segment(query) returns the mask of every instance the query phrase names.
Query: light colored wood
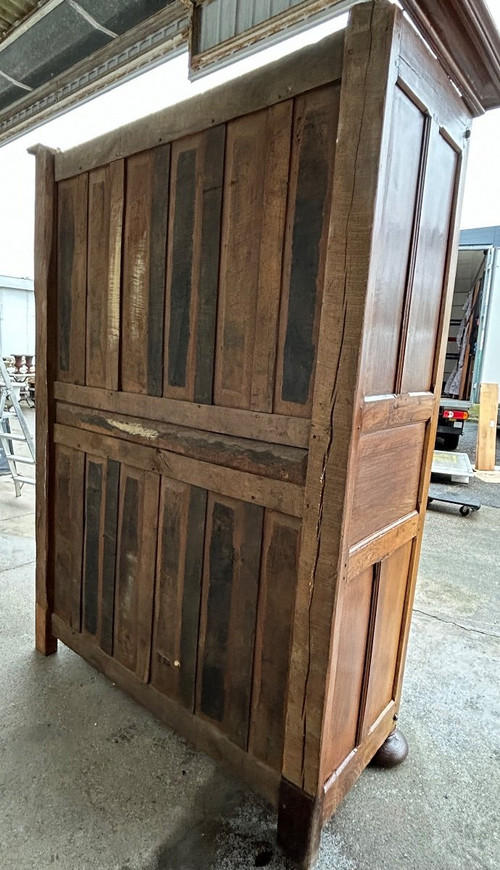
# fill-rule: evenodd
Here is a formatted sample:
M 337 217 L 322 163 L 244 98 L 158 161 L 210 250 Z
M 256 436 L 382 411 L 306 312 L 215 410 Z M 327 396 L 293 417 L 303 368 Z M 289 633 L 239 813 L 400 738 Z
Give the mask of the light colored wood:
M 302 51 L 300 65 L 294 55 L 266 66 L 241 79 L 235 79 L 230 86 L 221 86 L 181 104 L 172 106 L 96 139 L 58 155 L 56 162 L 56 180 L 60 180 L 107 163 L 228 121 L 232 119 L 289 99 L 294 96 L 340 78 L 342 66 L 344 33 L 340 32 Z
M 498 383 L 490 383 L 482 382 L 480 388 L 480 398 L 475 469 L 489 471 L 494 470 L 495 466 L 496 438 L 496 432 L 499 397 Z
M 349 551 L 348 582 L 359 574 L 362 570 L 384 559 L 393 551 L 414 537 L 418 533 L 420 524 L 420 514 L 415 510 L 409 515 L 395 521 L 391 526 L 383 528 L 367 538 L 351 547 Z
M 239 437 L 247 437 L 258 440 L 299 447 L 307 447 L 309 442 L 310 421 L 305 419 L 275 414 L 269 414 L 239 409 L 230 409 L 209 405 L 148 396 L 142 396 L 139 404 L 135 394 L 72 385 L 60 382 L 54 382 L 54 395 L 56 399 L 84 407 L 119 413 L 136 415 L 140 411 L 144 419 L 154 420 Z
M 56 652 L 57 642 L 51 630 L 50 618 L 53 608 L 54 586 L 50 545 L 50 524 L 47 506 L 53 495 L 52 491 L 51 444 L 54 407 L 53 388 L 55 373 L 53 354 L 53 339 L 56 321 L 56 276 L 55 241 L 57 221 L 56 210 L 54 170 L 55 151 L 39 145 L 29 151 L 36 156 L 35 267 L 36 341 L 36 388 L 37 402 L 36 439 L 36 544 L 37 550 L 36 577 L 36 649 L 44 655 Z
M 56 424 L 54 428 L 54 442 L 63 444 L 85 452 L 107 457 L 129 464 L 133 467 L 156 472 L 221 494 L 268 507 L 293 516 L 301 516 L 303 505 L 303 487 L 299 485 L 271 479 L 204 462 L 163 450 L 130 443 L 119 439 Z
M 380 430 L 385 430 L 408 423 L 426 422 L 431 418 L 434 412 L 438 398 L 433 393 L 424 392 L 420 393 L 402 393 L 398 395 L 392 394 L 388 396 L 371 396 L 363 400 L 361 414 L 361 424 L 364 433 Z

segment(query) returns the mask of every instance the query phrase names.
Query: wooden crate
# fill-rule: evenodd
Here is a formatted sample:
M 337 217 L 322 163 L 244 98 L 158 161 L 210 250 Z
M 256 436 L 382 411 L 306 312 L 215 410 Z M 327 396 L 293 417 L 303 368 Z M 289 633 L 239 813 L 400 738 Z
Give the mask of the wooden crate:
M 441 335 L 454 273 L 459 206 L 470 115 L 437 61 L 394 5 L 380 1 L 354 7 L 347 30 L 246 77 L 62 154 L 37 147 L 36 291 L 38 310 L 37 383 L 38 424 L 37 581 L 37 648 L 47 654 L 62 640 L 200 748 L 224 761 L 279 808 L 278 837 L 289 856 L 309 868 L 318 848 L 321 826 L 395 727 L 423 525 L 443 363 Z

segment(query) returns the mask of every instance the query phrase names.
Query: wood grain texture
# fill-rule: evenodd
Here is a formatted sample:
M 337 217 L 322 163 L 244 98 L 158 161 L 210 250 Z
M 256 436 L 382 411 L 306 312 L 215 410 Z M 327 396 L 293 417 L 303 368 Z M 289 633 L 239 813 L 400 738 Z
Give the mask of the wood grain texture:
M 83 500 L 85 476 L 85 455 L 81 452 L 57 444 L 54 451 L 54 482 L 50 497 L 53 501 L 53 540 L 54 612 L 70 626 L 79 632 L 81 627 L 81 608 L 84 508 Z
M 257 601 L 262 534 L 263 511 L 260 507 L 231 500 L 217 498 L 211 494 L 208 501 L 207 514 L 206 548 L 204 566 L 197 696 L 197 711 L 219 725 L 238 746 L 246 749 L 248 738 Z
M 281 284 L 281 264 L 284 224 L 285 193 L 287 184 L 291 121 L 291 104 L 285 104 L 242 117 L 228 124 L 221 238 L 221 257 L 214 400 L 217 405 L 271 412 L 274 381 L 276 333 Z
M 253 679 L 251 729 L 249 740 L 249 751 L 274 769 L 281 770 L 283 747 L 292 622 L 295 599 L 300 538 L 300 525 L 299 520 L 266 510 L 264 522 L 262 561 L 258 607 Z
M 174 452 L 200 460 L 298 484 L 304 484 L 307 452 L 302 449 L 256 441 L 252 439 L 239 439 L 226 436 L 222 437 L 208 432 L 159 423 L 130 415 L 119 415 L 57 403 L 56 416 L 57 423 L 117 437 L 131 442 Z
M 36 376 L 37 414 L 36 461 L 36 516 L 35 527 L 37 552 L 36 569 L 35 644 L 38 651 L 44 655 L 56 652 L 57 644 L 51 628 L 51 616 L 54 605 L 54 577 L 51 547 L 51 516 L 49 505 L 53 497 L 53 457 L 52 432 L 54 408 L 53 397 L 53 385 L 56 374 L 56 364 L 51 337 L 55 334 L 57 319 L 57 270 L 56 247 L 57 232 L 56 189 L 54 177 L 54 151 L 42 146 L 37 146 L 29 151 L 36 156 L 35 193 L 35 237 L 34 241 L 35 269 L 34 275 L 36 318 L 36 353 L 37 357 Z
M 339 106 L 340 88 L 334 84 L 295 99 L 293 126 L 293 146 L 291 158 L 283 276 L 283 290 L 274 407 L 277 412 L 311 416 L 313 379 L 322 293 L 325 256 Z
M 57 282 L 57 316 L 58 380 L 79 384 L 85 384 L 85 357 L 86 303 L 87 275 L 87 214 L 88 180 L 87 174 L 83 174 L 59 183 L 57 192 L 58 204 L 58 232 L 57 255 L 58 259 Z
M 54 394 L 56 399 L 85 407 L 125 414 L 137 415 L 139 409 L 144 419 L 164 422 L 217 433 L 300 447 L 307 447 L 309 443 L 310 421 L 300 418 L 274 414 L 265 414 L 237 409 L 228 409 L 196 403 L 142 396 L 139 406 L 136 394 L 87 388 L 56 382 L 54 386 Z
M 341 75 L 344 43 L 344 32 L 339 32 L 302 51 L 299 65 L 296 56 L 287 57 L 234 81 L 229 89 L 224 85 L 183 103 L 172 106 L 82 145 L 57 155 L 55 168 L 57 180 L 75 175 L 110 162 L 179 138 L 214 127 L 245 114 L 249 114 L 290 99 L 296 95 L 339 79 Z
M 114 628 L 113 655 L 122 665 L 135 673 L 143 682 L 148 682 L 149 678 L 156 551 L 156 529 L 158 510 L 159 475 L 122 465 L 120 479 L 120 484 Z
M 499 398 L 498 384 L 482 382 L 480 388 L 480 395 L 479 418 L 477 435 L 476 470 L 494 471 L 495 463 L 497 421 Z
M 205 490 L 163 477 L 161 482 L 155 614 L 151 675 L 152 685 L 160 692 L 175 699 L 189 710 L 194 712 L 195 687 L 204 545 L 207 494 Z
M 98 631 L 98 614 L 100 594 L 101 567 L 100 546 L 103 501 L 103 478 L 104 462 L 97 458 L 86 456 L 86 463 L 84 554 L 83 579 L 83 628 L 85 632 L 95 637 Z
M 86 385 L 117 390 L 119 381 L 120 298 L 122 237 L 124 198 L 124 161 L 117 161 L 105 167 L 89 173 L 88 212 L 87 294 Z
M 225 495 L 274 509 L 292 516 L 302 516 L 304 489 L 299 485 L 216 465 L 155 448 L 134 444 L 120 439 L 107 437 L 103 435 L 56 424 L 54 428 L 54 441 L 74 448 L 136 466 L 141 469 L 158 473 Z

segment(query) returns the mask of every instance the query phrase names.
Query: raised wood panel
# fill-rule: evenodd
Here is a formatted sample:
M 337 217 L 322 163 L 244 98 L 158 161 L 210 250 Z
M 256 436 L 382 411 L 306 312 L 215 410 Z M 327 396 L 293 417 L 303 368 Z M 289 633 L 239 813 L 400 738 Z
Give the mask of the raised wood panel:
M 435 125 L 430 140 L 415 268 L 415 275 L 411 299 L 401 384 L 401 391 L 432 390 L 435 386 L 433 382 L 437 335 L 442 303 L 445 268 L 447 261 L 452 204 L 454 198 L 459 157 Z
M 311 413 L 313 388 L 328 227 L 328 222 L 339 108 L 340 90 L 339 85 L 331 85 L 295 99 L 283 267 L 283 285 L 277 357 L 277 371 L 274 410 L 278 413 L 309 417 Z
M 262 553 L 262 563 L 258 604 L 252 696 L 252 710 L 249 752 L 277 770 L 281 769 L 284 739 L 284 731 L 291 638 L 292 619 L 295 599 L 300 538 L 300 523 L 297 519 L 267 510 L 265 514 Z
M 230 499 L 224 499 L 210 494 L 208 499 L 200 637 L 196 711 L 213 722 L 239 746 L 246 749 L 248 739 L 259 573 L 262 538 L 263 508 Z
M 367 689 L 363 720 L 360 724 L 360 733 L 363 739 L 390 702 L 395 697 L 394 684 L 398 654 L 403 627 L 403 615 L 413 541 L 412 539 L 397 549 L 381 562 L 370 659 L 367 663 Z
M 61 182 L 58 186 L 57 303 L 57 376 L 59 380 L 77 384 L 85 384 L 85 353 L 87 254 L 87 213 L 88 177 L 85 173 Z
M 120 479 L 114 626 L 113 655 L 123 666 L 132 671 L 146 683 L 149 679 L 155 569 L 159 482 L 158 475 L 122 464 Z
M 84 539 L 83 578 L 83 621 L 82 630 L 87 634 L 95 638 L 98 633 L 98 617 L 100 593 L 100 585 L 102 578 L 100 543 L 103 515 L 104 499 L 104 475 L 105 461 L 98 457 L 86 456 L 85 515 Z
M 116 390 L 119 384 L 120 300 L 123 210 L 124 204 L 124 161 L 115 161 L 107 166 L 89 173 L 88 210 L 87 302 L 86 347 L 86 385 Z
M 170 152 L 170 145 L 164 145 L 127 159 L 126 171 L 123 266 L 121 315 L 121 388 L 130 392 L 162 396 L 163 372 L 163 328 L 165 297 L 165 274 Z
M 85 457 L 83 453 L 63 445 L 56 445 L 54 451 L 54 505 L 53 509 L 54 557 L 53 565 L 54 579 L 54 612 L 75 630 L 79 631 L 81 623 L 81 596 L 83 537 L 83 496 L 85 476 Z
M 292 103 L 288 102 L 229 122 L 227 129 L 226 162 L 224 186 L 220 279 L 214 400 L 216 404 L 271 412 L 274 381 L 276 333 L 281 285 L 281 265 L 284 225 L 285 196 L 288 176 L 292 113 Z
M 325 735 L 325 742 L 323 760 L 324 770 L 330 774 L 337 769 L 355 747 L 358 728 L 360 700 L 365 670 L 367 642 L 372 594 L 373 568 L 370 566 L 349 581 L 344 590 L 334 689 L 328 713 L 328 731 Z
M 368 308 L 368 322 L 364 377 L 364 391 L 366 395 L 375 395 L 395 392 L 405 297 L 408 291 L 408 284 L 412 279 L 411 260 L 412 240 L 415 224 L 419 180 L 422 169 L 422 154 L 425 142 L 424 134 L 426 125 L 424 114 L 400 89 L 396 87 L 392 112 L 390 139 L 381 218 L 382 226 L 379 252 L 375 256 L 376 275 Z
M 207 495 L 206 490 L 164 477 L 161 481 L 155 608 L 151 671 L 151 683 L 160 692 L 176 700 L 190 710 L 194 711 L 197 654 Z
M 349 542 L 351 546 L 414 511 L 417 505 L 426 423 L 415 423 L 390 430 L 361 435 L 359 444 L 354 486 L 353 502 L 349 530 Z

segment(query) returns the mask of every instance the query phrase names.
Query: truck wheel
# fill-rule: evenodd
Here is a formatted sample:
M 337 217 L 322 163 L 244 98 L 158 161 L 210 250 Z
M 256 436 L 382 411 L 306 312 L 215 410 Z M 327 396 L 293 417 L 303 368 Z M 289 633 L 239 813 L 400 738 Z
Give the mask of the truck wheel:
M 445 450 L 454 450 L 458 447 L 460 435 L 456 433 L 448 434 L 442 435 Z

